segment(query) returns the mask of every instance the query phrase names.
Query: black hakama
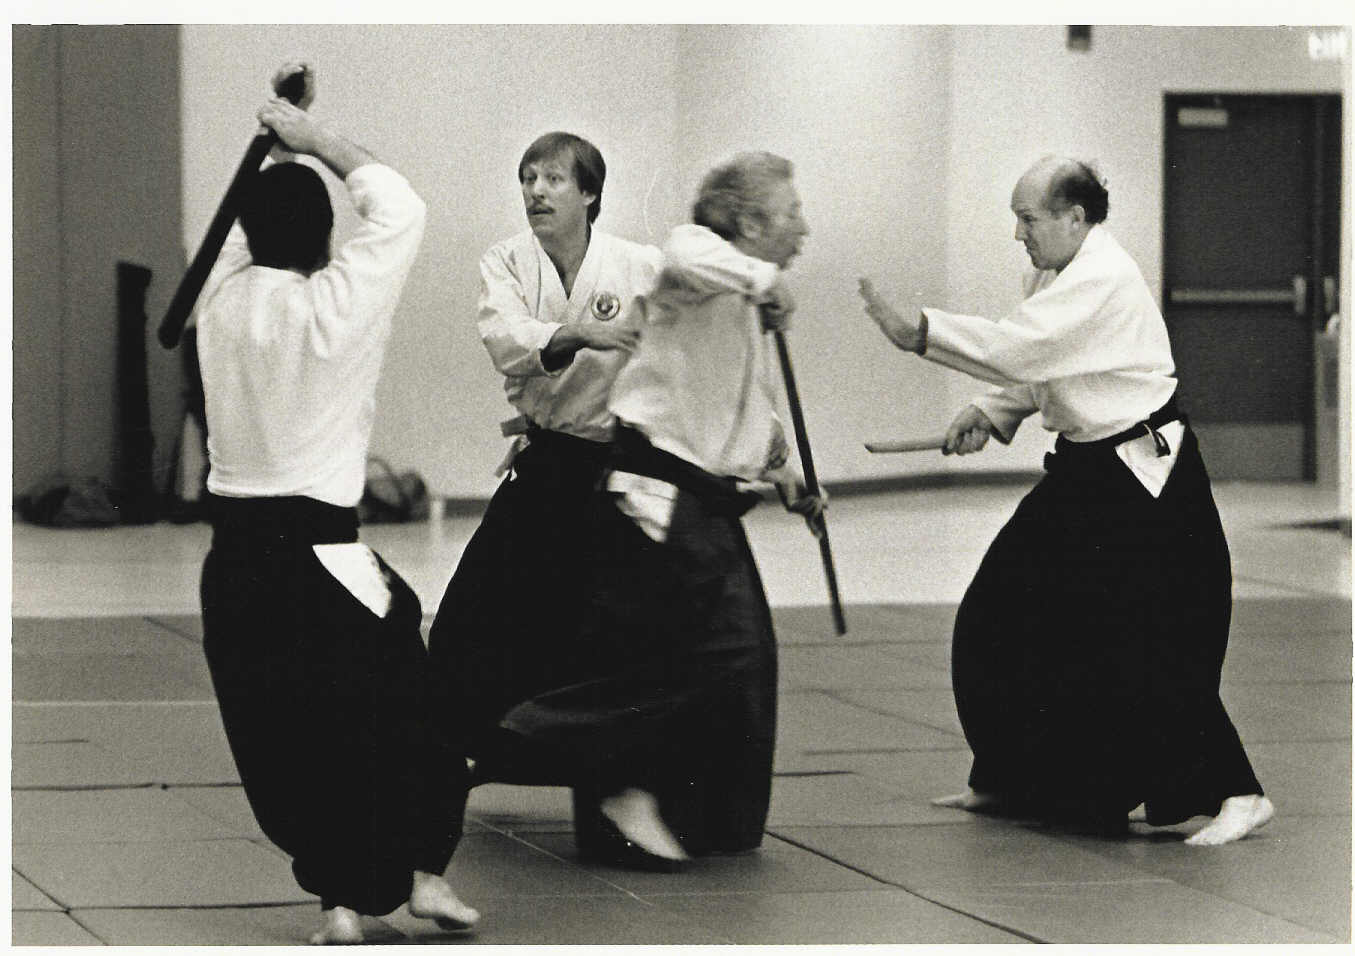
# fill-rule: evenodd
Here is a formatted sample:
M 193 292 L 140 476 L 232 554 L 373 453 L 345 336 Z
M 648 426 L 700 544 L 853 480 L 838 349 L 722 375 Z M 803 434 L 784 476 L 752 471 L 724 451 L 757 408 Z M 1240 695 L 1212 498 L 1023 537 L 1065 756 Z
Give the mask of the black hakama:
M 430 631 L 429 649 L 440 720 L 451 749 L 477 758 L 476 783 L 496 780 L 493 755 L 499 720 L 514 705 L 556 685 L 560 672 L 572 663 L 590 579 L 583 554 L 587 540 L 589 505 L 610 451 L 610 446 L 557 432 L 532 429 L 530 445 L 514 459 L 513 473 L 501 483 L 463 554 L 442 599 Z M 575 787 L 573 797 L 576 839 L 581 848 L 606 842 L 596 805 L 600 797 L 588 787 Z M 510 782 L 560 786 L 568 782 L 539 768 Z
M 757 501 L 757 496 L 737 493 L 732 480 L 714 477 L 650 446 L 626 428 L 618 438 L 617 468 L 666 480 L 679 487 L 666 541 L 656 543 L 616 507 L 615 495 L 602 489 L 593 497 L 588 565 L 592 571 L 591 602 L 574 658 L 561 670 L 554 688 L 513 708 L 501 722 L 541 760 L 553 762 L 557 772 L 601 795 L 632 785 L 656 794 L 662 814 L 689 853 L 738 852 L 760 846 L 769 805 L 775 732 L 777 655 L 769 607 L 739 516 Z
M 598 801 L 621 786 L 640 784 L 634 773 L 644 759 L 643 785 L 654 792 L 689 852 L 734 851 L 759 846 L 769 798 L 775 703 L 775 649 L 765 597 L 737 517 L 709 515 L 689 493 L 675 521 L 685 545 L 655 546 L 598 491 L 612 448 L 558 433 L 534 430 L 529 447 L 514 461 L 515 476 L 499 486 L 449 585 L 430 633 L 430 653 L 443 689 L 447 725 L 464 743 L 452 745 L 477 758 L 477 779 L 573 787 L 576 843 L 585 856 L 624 859 L 627 854 L 597 810 Z M 615 693 L 637 662 L 645 662 L 651 719 L 612 712 L 596 688 Z M 728 693 L 684 690 L 691 683 L 694 637 L 708 653 L 723 648 L 731 664 Z M 568 741 L 536 732 L 561 715 L 572 727 Z M 503 733 L 500 723 L 511 711 L 513 729 L 529 729 L 530 744 Z M 658 723 L 665 727 L 661 738 L 648 730 Z
M 319 896 L 323 907 L 344 906 L 368 915 L 387 914 L 409 898 L 414 869 L 442 875 L 460 838 L 467 785 L 464 759 L 442 750 L 430 719 L 426 653 L 420 633 L 421 613 L 418 598 L 398 575 L 379 560 L 393 599 L 388 613 L 380 619 L 325 570 L 311 545 L 357 541 L 357 512 L 305 498 L 209 499 L 214 534 L 201 579 L 205 650 L 225 729 L 247 798 L 265 835 L 293 858 L 293 870 L 300 887 Z
M 1231 614 L 1231 572 L 1228 548 L 1194 434 L 1187 425 L 1178 457 L 1160 497 L 1154 499 L 1114 452 L 1115 439 L 1079 445 L 1062 438 L 1045 461 L 1046 475 L 1024 499 L 990 547 L 959 608 L 954 628 L 952 674 L 959 718 L 974 755 L 970 788 L 1001 797 L 1014 813 L 1122 830 L 1128 810 L 1145 802 L 1150 824 L 1167 825 L 1198 815 L 1216 815 L 1225 797 L 1263 792 L 1218 694 Z
M 609 445 L 555 432 L 532 430 L 530 445 L 515 458 L 512 474 L 501 483 L 463 553 L 440 604 L 429 635 L 430 660 L 438 683 L 445 726 L 465 753 L 481 756 L 501 716 L 516 703 L 555 685 L 557 673 L 571 659 L 590 580 L 585 555 L 589 505 L 611 449 Z

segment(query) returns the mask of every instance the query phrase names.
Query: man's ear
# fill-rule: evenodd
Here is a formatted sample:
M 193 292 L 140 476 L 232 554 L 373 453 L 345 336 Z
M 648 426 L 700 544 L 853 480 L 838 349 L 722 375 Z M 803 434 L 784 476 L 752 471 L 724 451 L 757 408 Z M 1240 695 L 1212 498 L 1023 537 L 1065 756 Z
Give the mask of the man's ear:
M 1079 204 L 1073 204 L 1070 208 L 1073 223 L 1079 225 L 1086 224 L 1086 213 L 1084 207 Z
M 742 213 L 735 218 L 740 238 L 754 240 L 759 239 L 763 231 L 763 224 L 760 218 L 750 213 Z
M 594 193 L 584 190 L 580 192 L 583 198 L 585 206 L 591 206 L 596 201 L 597 197 Z

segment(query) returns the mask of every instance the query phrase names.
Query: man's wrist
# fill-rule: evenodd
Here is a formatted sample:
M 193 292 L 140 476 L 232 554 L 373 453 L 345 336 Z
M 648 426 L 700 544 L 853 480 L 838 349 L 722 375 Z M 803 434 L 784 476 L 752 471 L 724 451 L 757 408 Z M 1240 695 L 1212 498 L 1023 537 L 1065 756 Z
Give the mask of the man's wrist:
M 543 367 L 548 371 L 555 371 L 569 365 L 577 351 L 584 347 L 584 340 L 578 329 L 562 325 L 551 337 L 547 343 L 541 350 L 541 359 Z
M 316 129 L 314 147 L 311 153 L 329 168 L 336 175 L 345 180 L 354 170 L 377 161 L 375 157 L 365 149 L 334 130 L 321 126 Z

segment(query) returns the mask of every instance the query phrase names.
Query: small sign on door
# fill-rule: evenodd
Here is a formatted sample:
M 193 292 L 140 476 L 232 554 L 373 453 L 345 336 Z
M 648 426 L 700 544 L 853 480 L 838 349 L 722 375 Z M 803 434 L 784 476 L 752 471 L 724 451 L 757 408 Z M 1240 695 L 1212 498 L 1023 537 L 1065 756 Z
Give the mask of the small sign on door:
M 1228 109 L 1216 107 L 1180 107 L 1178 111 L 1178 125 L 1182 127 L 1195 128 L 1227 128 L 1229 119 Z

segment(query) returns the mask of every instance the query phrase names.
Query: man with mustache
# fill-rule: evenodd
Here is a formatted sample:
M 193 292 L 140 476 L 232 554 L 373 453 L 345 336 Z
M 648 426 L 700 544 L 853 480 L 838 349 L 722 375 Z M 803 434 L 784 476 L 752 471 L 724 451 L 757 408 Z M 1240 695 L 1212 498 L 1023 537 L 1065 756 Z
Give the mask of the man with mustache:
M 1009 443 L 1022 419 L 1039 410 L 1045 428 L 1059 435 L 1042 477 L 992 543 L 960 606 L 954 626 L 952 673 L 957 709 L 974 758 L 967 792 L 935 802 L 971 810 L 996 809 L 1113 833 L 1125 833 L 1130 817 L 1165 827 L 1202 814 L 1214 818 L 1185 841 L 1192 846 L 1217 845 L 1242 838 L 1274 815 L 1218 694 L 1232 607 L 1229 551 L 1194 434 L 1176 404 L 1177 381 L 1165 323 L 1136 264 L 1103 226 L 1110 202 L 1101 178 L 1087 164 L 1051 155 L 1023 174 L 1011 195 L 1016 231 L 1034 266 L 1021 307 L 997 322 L 928 308 L 916 316 L 896 312 L 861 279 L 867 312 L 896 346 L 999 386 L 961 411 L 945 435 L 945 454 L 978 452 L 992 436 Z
M 510 772 L 494 761 L 491 744 L 497 721 L 509 707 L 549 686 L 573 657 L 579 617 L 588 599 L 583 559 L 587 506 L 610 450 L 615 418 L 606 407 L 608 391 L 640 334 L 629 313 L 634 296 L 650 289 L 658 273 L 659 250 L 607 234 L 593 226 L 601 208 L 607 166 L 593 143 L 568 132 L 550 132 L 530 143 L 517 166 L 528 229 L 489 248 L 480 261 L 479 333 L 518 415 L 502 426 L 515 440 L 500 471 L 506 471 L 446 590 L 430 632 L 431 660 L 446 699 L 448 726 L 477 764 L 475 780 L 557 784 L 551 775 L 519 767 Z M 612 851 L 599 835 L 596 793 L 575 791 L 576 837 L 584 854 L 601 855 Z
M 777 414 L 779 375 L 770 330 L 785 328 L 794 304 L 781 276 L 808 233 L 788 161 L 766 153 L 745 153 L 711 171 L 702 183 L 690 224 L 675 228 L 664 247 L 663 271 L 653 292 L 636 300 L 643 331 L 634 355 L 617 377 L 608 406 L 618 422 L 614 453 L 594 503 L 586 563 L 592 573 L 593 604 L 572 668 L 561 672 L 555 689 L 513 708 L 502 721 L 506 742 L 593 781 L 605 797 L 601 809 L 626 839 L 661 860 L 752 850 L 762 841 L 770 791 L 776 707 L 776 648 L 767 601 L 739 517 L 759 500 L 743 483 L 771 480 L 789 508 L 817 527 L 823 501 L 807 494 Z

